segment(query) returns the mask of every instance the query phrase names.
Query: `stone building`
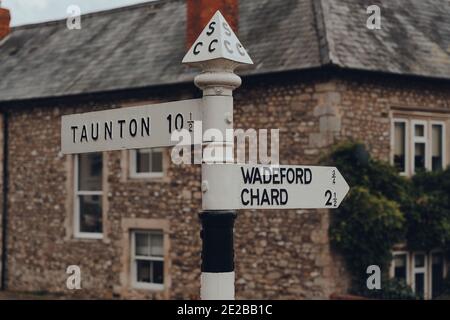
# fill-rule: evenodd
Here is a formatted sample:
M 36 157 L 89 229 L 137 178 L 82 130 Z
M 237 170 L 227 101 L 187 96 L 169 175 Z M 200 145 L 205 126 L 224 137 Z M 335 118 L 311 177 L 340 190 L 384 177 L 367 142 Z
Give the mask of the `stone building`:
M 353 140 L 363 141 L 375 157 L 394 163 L 407 176 L 420 166 L 432 170 L 447 165 L 450 158 L 450 25 L 446 22 L 450 12 L 450 3 L 437 0 L 415 0 L 406 8 L 403 1 L 327 0 L 162 0 L 123 8 L 83 15 L 80 29 L 69 30 L 65 20 L 9 28 L 9 12 L 0 8 L 0 26 L 1 196 L 1 286 L 10 291 L 46 292 L 87 297 L 153 298 L 160 299 L 198 298 L 200 270 L 200 166 L 176 166 L 171 163 L 168 149 L 105 152 L 64 157 L 60 151 L 61 115 L 201 97 L 201 93 L 192 83 L 197 71 L 180 64 L 184 54 L 216 9 L 220 9 L 234 29 L 255 63 L 253 67 L 240 70 L 244 85 L 235 92 L 235 128 L 280 129 L 280 160 L 282 164 L 316 164 L 319 157 L 340 141 Z M 334 292 L 343 293 L 348 289 L 348 277 L 341 258 L 330 249 L 328 237 L 329 212 L 325 210 L 243 210 L 238 213 L 235 230 L 236 298 L 288 299 L 327 298 Z M 432 279 L 446 274 L 445 262 L 437 256 L 398 251 L 391 274 L 405 277 L 412 286 L 431 294 Z M 80 266 L 82 278 L 81 291 L 66 288 L 67 268 L 70 264 Z M 367 8 L 373 1 L 381 7 L 381 30 L 367 28 Z

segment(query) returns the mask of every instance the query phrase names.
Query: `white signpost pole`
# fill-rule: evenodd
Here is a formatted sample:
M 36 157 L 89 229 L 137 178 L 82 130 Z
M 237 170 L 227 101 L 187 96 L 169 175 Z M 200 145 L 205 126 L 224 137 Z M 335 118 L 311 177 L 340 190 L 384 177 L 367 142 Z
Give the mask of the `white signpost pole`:
M 202 33 L 182 61 L 194 66 L 201 67 L 203 72 L 195 77 L 195 83 L 203 92 L 203 133 L 209 129 L 219 130 L 222 134 L 224 140 L 212 142 L 203 134 L 203 144 L 208 146 L 210 152 L 203 156 L 202 173 L 202 190 L 205 194 L 208 190 L 210 178 L 206 167 L 213 163 L 232 162 L 233 140 L 227 141 L 226 129 L 233 129 L 233 102 L 232 91 L 241 85 L 241 78 L 234 73 L 235 68 L 243 64 L 252 64 L 251 59 L 219 11 L 217 11 Z M 202 224 L 202 251 L 201 300 L 233 300 L 235 296 L 234 283 L 235 279 L 234 264 L 233 231 L 236 212 L 228 210 L 210 210 L 201 212 L 200 217 Z

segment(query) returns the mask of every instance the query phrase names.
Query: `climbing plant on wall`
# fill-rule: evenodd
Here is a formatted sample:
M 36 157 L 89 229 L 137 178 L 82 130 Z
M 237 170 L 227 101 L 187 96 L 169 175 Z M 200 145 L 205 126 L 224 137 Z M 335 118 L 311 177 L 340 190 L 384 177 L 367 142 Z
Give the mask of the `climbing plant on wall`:
M 353 291 L 357 293 L 380 298 L 414 298 L 412 291 L 406 286 L 388 279 L 388 272 L 392 257 L 391 252 L 395 244 L 406 243 L 409 249 L 426 251 L 438 248 L 448 251 L 450 247 L 450 169 L 435 173 L 423 172 L 416 175 L 411 179 L 399 176 L 394 167 L 381 161 L 371 158 L 364 145 L 356 143 L 347 143 L 337 146 L 323 162 L 336 166 L 352 188 L 340 208 L 332 212 L 329 232 L 332 245 L 344 256 L 348 268 L 352 276 Z M 369 265 L 378 265 L 382 269 L 382 291 L 368 291 L 366 285 L 367 275 L 366 270 Z

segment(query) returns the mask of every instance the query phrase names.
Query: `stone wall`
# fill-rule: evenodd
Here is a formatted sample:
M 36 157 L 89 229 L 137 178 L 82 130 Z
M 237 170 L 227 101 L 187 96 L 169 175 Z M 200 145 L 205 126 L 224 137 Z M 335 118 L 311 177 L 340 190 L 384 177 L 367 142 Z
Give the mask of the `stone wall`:
M 200 165 L 180 166 L 169 165 L 166 179 L 158 181 L 133 180 L 126 177 L 126 152 L 117 151 L 104 153 L 106 207 L 105 236 L 103 240 L 76 240 L 71 233 L 72 208 L 71 203 L 71 157 L 60 155 L 60 119 L 62 115 L 138 104 L 191 98 L 200 94 L 190 85 L 170 89 L 117 97 L 112 95 L 102 100 L 79 100 L 45 102 L 32 106 L 10 106 L 9 188 L 8 259 L 8 288 L 17 291 L 45 291 L 72 295 L 108 298 L 199 298 L 200 247 L 198 212 L 201 204 L 200 181 Z M 364 141 L 375 156 L 385 160 L 389 159 L 389 109 L 395 104 L 449 109 L 450 91 L 446 87 L 412 82 L 402 83 L 358 75 L 335 77 L 307 73 L 303 75 L 287 74 L 281 77 L 244 79 L 244 86 L 235 92 L 235 128 L 280 129 L 280 163 L 285 164 L 314 164 L 336 143 L 350 138 Z M 237 298 L 285 299 L 326 298 L 333 292 L 345 292 L 348 287 L 348 278 L 341 258 L 330 250 L 328 238 L 329 212 L 325 210 L 245 210 L 238 213 L 235 237 Z M 168 223 L 170 267 L 169 288 L 166 292 L 155 293 L 129 289 L 122 278 L 127 276 L 123 257 L 129 249 L 124 247 L 123 219 L 129 221 L 164 220 Z M 71 292 L 66 289 L 66 267 L 71 264 L 80 265 L 82 273 L 82 290 Z

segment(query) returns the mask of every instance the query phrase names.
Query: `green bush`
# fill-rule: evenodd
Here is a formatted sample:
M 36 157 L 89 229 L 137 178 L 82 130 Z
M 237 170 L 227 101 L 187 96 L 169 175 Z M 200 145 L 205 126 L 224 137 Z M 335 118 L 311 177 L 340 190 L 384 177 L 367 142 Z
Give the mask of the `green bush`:
M 402 240 L 404 233 L 405 219 L 397 204 L 380 195 L 373 195 L 365 187 L 353 187 L 339 209 L 334 213 L 330 229 L 330 235 L 332 243 L 347 257 L 347 264 L 354 278 L 356 286 L 365 285 L 365 279 L 367 278 L 366 269 L 368 265 L 376 265 L 380 266 L 382 270 L 386 270 L 391 260 L 391 250 L 392 246 Z
M 332 245 L 344 255 L 348 268 L 353 276 L 353 292 L 362 292 L 365 296 L 383 295 L 383 299 L 389 297 L 403 299 L 411 296 L 398 284 L 389 280 L 387 274 L 392 257 L 391 252 L 394 245 L 398 243 L 406 243 L 409 250 L 421 250 L 428 251 L 439 247 L 450 253 L 450 168 L 437 172 L 420 172 L 410 179 L 399 176 L 393 166 L 371 158 L 363 145 L 356 143 L 345 143 L 335 148 L 322 162 L 326 164 L 336 166 L 343 175 L 351 188 L 349 193 L 339 209 L 333 211 L 329 232 Z M 365 282 L 368 276 L 365 272 L 368 265 L 379 265 L 383 273 L 383 282 L 388 285 L 378 293 L 367 290 Z
M 415 175 L 412 180 L 414 188 L 414 204 L 410 211 L 406 212 L 408 217 L 408 233 L 407 237 L 409 247 L 414 250 L 430 250 L 436 248 L 448 248 L 450 244 L 450 169 L 438 172 L 425 172 Z
M 386 279 L 382 282 L 380 290 L 370 290 L 366 289 L 359 291 L 355 291 L 354 294 L 367 297 L 372 299 L 391 300 L 389 299 L 402 300 L 415 300 L 419 299 L 408 285 L 403 281 L 395 279 Z

